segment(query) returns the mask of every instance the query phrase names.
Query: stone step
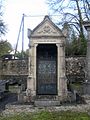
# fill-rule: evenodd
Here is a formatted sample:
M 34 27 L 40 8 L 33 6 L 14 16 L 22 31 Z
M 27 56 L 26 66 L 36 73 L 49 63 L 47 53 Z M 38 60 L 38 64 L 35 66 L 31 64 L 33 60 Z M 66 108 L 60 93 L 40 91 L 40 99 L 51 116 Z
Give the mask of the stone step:
M 37 95 L 36 98 L 36 100 L 56 100 L 57 98 L 57 96 L 55 95 Z
M 60 101 L 56 100 L 35 100 L 34 105 L 37 107 L 46 107 L 55 106 L 59 106 L 60 105 Z

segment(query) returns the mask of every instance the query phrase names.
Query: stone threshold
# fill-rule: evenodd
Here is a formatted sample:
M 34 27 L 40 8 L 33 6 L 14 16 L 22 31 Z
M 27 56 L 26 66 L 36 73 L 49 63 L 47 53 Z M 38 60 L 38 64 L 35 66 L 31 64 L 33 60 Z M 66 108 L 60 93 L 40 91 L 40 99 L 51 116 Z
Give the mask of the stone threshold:
M 60 105 L 60 101 L 58 100 L 50 100 L 46 99 L 48 100 L 35 100 L 34 105 L 38 107 L 46 107 L 55 106 L 59 106 Z

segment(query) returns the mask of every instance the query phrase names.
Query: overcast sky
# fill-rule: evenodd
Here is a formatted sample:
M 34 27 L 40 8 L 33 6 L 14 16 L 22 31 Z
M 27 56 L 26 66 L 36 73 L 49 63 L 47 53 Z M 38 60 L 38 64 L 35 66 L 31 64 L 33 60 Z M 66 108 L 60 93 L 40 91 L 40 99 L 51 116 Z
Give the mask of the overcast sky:
M 11 43 L 14 48 L 15 48 L 15 47 L 17 40 L 18 35 L 20 26 L 23 13 L 27 15 L 35 16 L 42 15 L 47 15 L 48 13 L 48 7 L 45 0 L 5 0 L 4 3 L 4 20 L 7 25 L 8 31 L 8 32 L 5 37 L 5 39 L 6 39 Z M 32 29 L 42 21 L 44 16 L 40 17 L 25 17 L 25 30 L 24 49 L 28 48 L 27 30 L 27 28 L 28 28 Z M 21 44 L 21 38 L 20 36 L 19 45 L 18 49 L 20 50 L 22 45 Z

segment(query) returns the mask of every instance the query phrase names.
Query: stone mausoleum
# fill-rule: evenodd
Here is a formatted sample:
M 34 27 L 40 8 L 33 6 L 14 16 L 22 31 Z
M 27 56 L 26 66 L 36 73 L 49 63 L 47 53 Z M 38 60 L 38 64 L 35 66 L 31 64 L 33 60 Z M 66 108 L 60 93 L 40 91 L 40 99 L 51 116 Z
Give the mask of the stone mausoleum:
M 27 96 L 30 96 L 30 99 L 34 100 L 41 97 L 45 98 L 46 95 L 48 99 L 54 97 L 55 100 L 57 100 L 61 101 L 67 98 L 67 83 L 65 67 L 65 36 L 66 32 L 65 30 L 61 31 L 51 20 L 48 16 L 45 16 L 43 21 L 34 29 L 31 32 L 29 29 L 29 32 L 28 37 L 30 42 L 29 47 L 29 66 L 28 70 L 27 87 L 26 92 Z

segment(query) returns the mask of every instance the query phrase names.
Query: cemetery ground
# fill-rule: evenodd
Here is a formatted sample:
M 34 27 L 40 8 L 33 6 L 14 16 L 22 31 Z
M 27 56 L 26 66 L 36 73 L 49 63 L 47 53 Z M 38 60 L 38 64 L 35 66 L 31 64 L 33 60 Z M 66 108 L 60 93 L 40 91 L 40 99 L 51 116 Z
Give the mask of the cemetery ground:
M 64 110 L 60 111 L 57 110 L 57 111 L 52 110 L 52 106 L 49 110 L 48 108 L 46 109 L 47 108 L 43 109 L 39 108 L 38 111 L 34 112 L 27 112 L 21 111 L 23 112 L 17 112 L 13 114 L 12 113 L 8 114 L 0 114 L 0 120 L 90 120 L 90 110 L 89 110 L 85 112 L 75 111 L 70 110 L 62 111 Z M 8 104 L 10 104 L 17 101 L 17 95 L 18 89 L 18 85 L 12 85 L 10 86 L 9 87 L 9 91 L 10 91 L 5 98 L 0 101 L 0 113 L 5 110 L 5 106 Z

